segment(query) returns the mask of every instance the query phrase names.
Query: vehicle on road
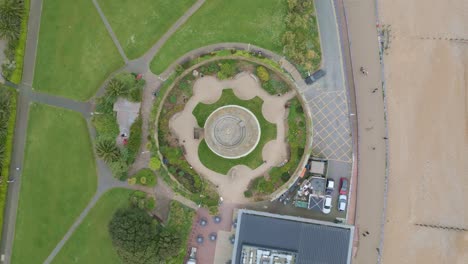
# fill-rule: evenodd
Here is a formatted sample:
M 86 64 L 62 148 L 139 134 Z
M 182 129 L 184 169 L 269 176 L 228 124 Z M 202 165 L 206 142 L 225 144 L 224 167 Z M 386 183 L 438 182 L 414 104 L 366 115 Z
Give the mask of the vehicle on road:
M 340 211 L 344 211 L 346 210 L 347 200 L 347 196 L 345 195 L 339 195 L 338 202 L 338 210 Z
M 349 188 L 349 180 L 347 178 L 343 177 L 341 178 L 340 179 L 340 189 L 339 194 L 342 195 L 347 195 Z
M 324 201 L 324 205 L 322 211 L 325 214 L 329 214 L 331 212 L 332 202 L 332 197 L 330 195 L 326 195 Z
M 325 76 L 326 72 L 324 70 L 320 69 L 311 75 L 307 76 L 305 79 L 306 84 L 310 85 L 317 81 L 320 78 L 324 76 Z

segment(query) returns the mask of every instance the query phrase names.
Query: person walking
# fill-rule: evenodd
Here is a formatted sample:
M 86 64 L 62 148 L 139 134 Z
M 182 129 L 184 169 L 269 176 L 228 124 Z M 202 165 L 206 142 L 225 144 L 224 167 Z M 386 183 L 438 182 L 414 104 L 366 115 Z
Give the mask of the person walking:
M 367 76 L 368 75 L 368 71 L 366 70 L 365 69 L 362 65 L 360 68 L 361 73 Z

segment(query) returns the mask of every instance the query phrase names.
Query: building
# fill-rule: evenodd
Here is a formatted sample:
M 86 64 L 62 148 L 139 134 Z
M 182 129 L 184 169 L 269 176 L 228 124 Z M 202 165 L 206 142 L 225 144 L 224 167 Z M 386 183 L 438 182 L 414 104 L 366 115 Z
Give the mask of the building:
M 351 260 L 354 227 L 350 226 L 290 216 L 272 214 L 268 213 L 246 210 L 239 210 L 238 214 L 236 236 L 232 258 L 232 264 L 312 264 L 316 263 L 325 264 L 349 264 Z

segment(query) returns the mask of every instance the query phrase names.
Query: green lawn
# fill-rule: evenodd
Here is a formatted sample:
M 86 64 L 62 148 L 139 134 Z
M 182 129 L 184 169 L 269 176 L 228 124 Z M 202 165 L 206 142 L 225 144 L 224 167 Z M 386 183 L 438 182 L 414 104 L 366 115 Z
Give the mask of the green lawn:
M 136 2 L 133 0 L 99 0 L 99 3 L 114 31 L 128 58 L 135 59 L 143 54 L 176 22 L 178 18 L 182 16 L 189 7 L 195 3 L 195 0 L 174 0 L 170 1 L 164 0 L 140 0 Z
M 44 0 L 43 5 L 34 80 L 34 86 L 37 90 L 78 100 L 86 100 L 93 96 L 108 75 L 123 65 L 123 61 L 119 54 L 93 4 L 92 1 L 52 0 Z
M 12 263 L 42 263 L 65 234 L 81 211 L 85 208 L 96 190 L 97 182 L 96 169 L 94 156 L 86 122 L 79 113 L 67 110 L 39 104 L 32 104 L 30 108 L 24 163 L 22 170 L 22 179 L 12 259 Z
M 234 1 L 212 0 L 207 0 L 199 10 L 169 39 L 155 57 L 151 63 L 151 70 L 158 74 L 165 70 L 171 63 L 189 51 L 207 45 L 223 42 L 241 42 L 254 44 L 281 54 L 282 52 L 281 36 L 285 29 L 284 19 L 287 12 L 287 1 L 283 0 L 238 0 Z
M 93 263 L 108 264 L 122 263 L 113 246 L 108 230 L 108 224 L 116 210 L 123 207 L 129 206 L 129 197 L 133 191 L 124 189 L 113 189 L 104 194 L 75 232 L 56 257 L 53 262 L 58 264 L 77 263 Z M 177 202 L 171 202 L 169 220 L 166 227 L 175 230 L 181 235 L 183 248 L 178 256 L 166 261 L 168 263 L 182 263 L 186 253 L 186 245 L 191 228 L 194 211 L 184 206 Z
M 62 264 L 69 263 L 94 263 L 107 264 L 122 263 L 113 246 L 108 230 L 108 225 L 115 211 L 120 208 L 125 207 L 129 205 L 129 196 L 134 191 L 123 189 L 112 189 L 104 194 L 95 206 L 89 213 L 56 257 L 53 262 Z
M 265 144 L 270 141 L 276 139 L 276 125 L 269 122 L 263 117 L 262 110 L 263 100 L 258 97 L 256 97 L 250 100 L 241 100 L 235 95 L 232 89 L 224 89 L 221 98 L 216 102 L 212 104 L 207 104 L 199 103 L 193 111 L 193 115 L 195 116 L 200 127 L 203 127 L 207 118 L 213 111 L 222 106 L 229 105 L 238 105 L 247 108 L 256 116 L 261 128 L 261 134 L 259 142 L 256 148 L 247 156 L 237 159 L 226 159 L 219 156 L 211 151 L 204 140 L 200 144 L 198 151 L 198 153 L 200 160 L 206 167 L 225 175 L 233 166 L 242 164 L 254 169 L 261 165 L 263 162 L 262 151 Z

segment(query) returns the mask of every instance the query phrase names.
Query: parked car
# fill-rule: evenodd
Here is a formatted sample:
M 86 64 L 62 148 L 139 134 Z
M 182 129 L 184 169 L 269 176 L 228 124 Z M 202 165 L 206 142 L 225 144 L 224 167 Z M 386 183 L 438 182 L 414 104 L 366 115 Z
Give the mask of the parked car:
M 323 70 L 321 69 L 310 75 L 305 78 L 305 80 L 306 84 L 310 85 L 317 81 L 317 80 L 322 77 L 327 73 Z
M 326 191 L 331 193 L 334 189 L 334 180 L 332 179 L 327 179 L 326 187 Z
M 339 211 L 343 211 L 346 210 L 347 200 L 347 196 L 345 195 L 339 195 L 338 202 L 338 209 Z
M 349 180 L 347 178 L 343 177 L 341 178 L 340 179 L 340 192 L 339 190 L 340 195 L 347 195 L 349 188 Z
M 331 212 L 332 202 L 332 197 L 330 195 L 326 195 L 324 201 L 324 205 L 322 211 L 325 214 L 329 214 Z

